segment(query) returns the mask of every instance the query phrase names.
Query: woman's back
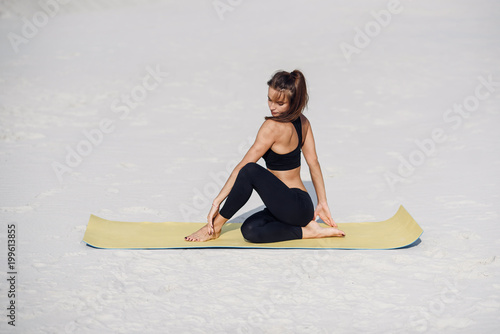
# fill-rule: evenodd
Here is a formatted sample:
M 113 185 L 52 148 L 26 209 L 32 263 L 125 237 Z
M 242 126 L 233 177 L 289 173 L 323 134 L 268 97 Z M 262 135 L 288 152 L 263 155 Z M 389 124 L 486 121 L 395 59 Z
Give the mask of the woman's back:
M 276 124 L 277 138 L 276 142 L 272 145 L 271 150 L 277 154 L 283 155 L 290 153 L 295 150 L 299 143 L 299 135 L 295 127 L 291 122 L 285 123 L 281 123 L 275 122 Z M 303 133 L 303 127 L 301 125 L 301 129 Z
M 266 122 L 273 122 L 273 129 L 276 135 L 274 144 L 270 148 L 263 157 L 269 170 L 290 188 L 298 188 L 307 191 L 300 177 L 300 170 L 301 148 L 307 133 L 308 122 L 305 116 L 301 115 L 294 123 L 290 122 L 285 122 L 281 123 L 270 120 Z

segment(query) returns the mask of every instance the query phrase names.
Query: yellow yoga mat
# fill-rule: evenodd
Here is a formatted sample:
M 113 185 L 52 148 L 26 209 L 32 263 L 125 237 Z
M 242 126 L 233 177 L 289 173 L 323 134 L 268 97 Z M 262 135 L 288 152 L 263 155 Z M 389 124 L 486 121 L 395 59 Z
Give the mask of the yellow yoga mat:
M 226 223 L 219 238 L 205 242 L 187 242 L 183 238 L 206 224 L 204 223 L 164 222 L 160 223 L 146 222 L 127 222 L 111 221 L 91 215 L 83 240 L 90 246 L 98 248 L 123 249 L 163 249 L 186 248 L 287 248 L 310 249 L 318 248 L 337 249 L 391 249 L 405 247 L 417 241 L 423 232 L 421 228 L 405 209 L 402 205 L 391 219 L 379 222 L 345 223 L 337 225 L 346 233 L 346 237 L 338 237 L 315 239 L 302 239 L 270 243 L 251 243 L 244 240 L 240 231 L 241 223 Z

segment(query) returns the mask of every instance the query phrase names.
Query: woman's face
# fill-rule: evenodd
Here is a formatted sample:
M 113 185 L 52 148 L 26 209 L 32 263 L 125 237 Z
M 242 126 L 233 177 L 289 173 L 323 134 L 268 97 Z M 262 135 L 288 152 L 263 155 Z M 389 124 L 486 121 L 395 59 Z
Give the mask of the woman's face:
M 283 92 L 281 92 L 270 87 L 269 86 L 268 95 L 268 102 L 269 108 L 273 117 L 277 117 L 288 111 L 289 107 L 289 103 L 287 95 Z

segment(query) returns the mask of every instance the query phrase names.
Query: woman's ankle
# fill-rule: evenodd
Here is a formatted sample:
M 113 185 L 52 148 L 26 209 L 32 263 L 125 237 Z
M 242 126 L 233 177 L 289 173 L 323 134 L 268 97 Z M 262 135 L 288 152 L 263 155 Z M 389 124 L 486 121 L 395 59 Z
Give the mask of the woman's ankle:
M 214 219 L 214 229 L 219 232 L 221 232 L 220 231 L 225 223 L 229 220 L 225 218 L 219 213 Z

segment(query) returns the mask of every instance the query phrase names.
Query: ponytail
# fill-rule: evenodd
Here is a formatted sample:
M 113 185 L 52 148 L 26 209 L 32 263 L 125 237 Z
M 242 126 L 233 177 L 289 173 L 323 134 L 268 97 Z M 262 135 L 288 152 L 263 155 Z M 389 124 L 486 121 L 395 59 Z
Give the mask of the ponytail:
M 307 105 L 308 101 L 308 96 L 305 78 L 302 72 L 298 70 L 291 71 L 293 72 L 280 71 L 276 72 L 271 79 L 267 82 L 268 86 L 278 91 L 287 95 L 289 101 L 290 107 L 287 113 L 286 113 L 277 117 L 266 116 L 265 119 L 272 119 L 281 122 L 290 122 L 295 120 L 300 116 Z

